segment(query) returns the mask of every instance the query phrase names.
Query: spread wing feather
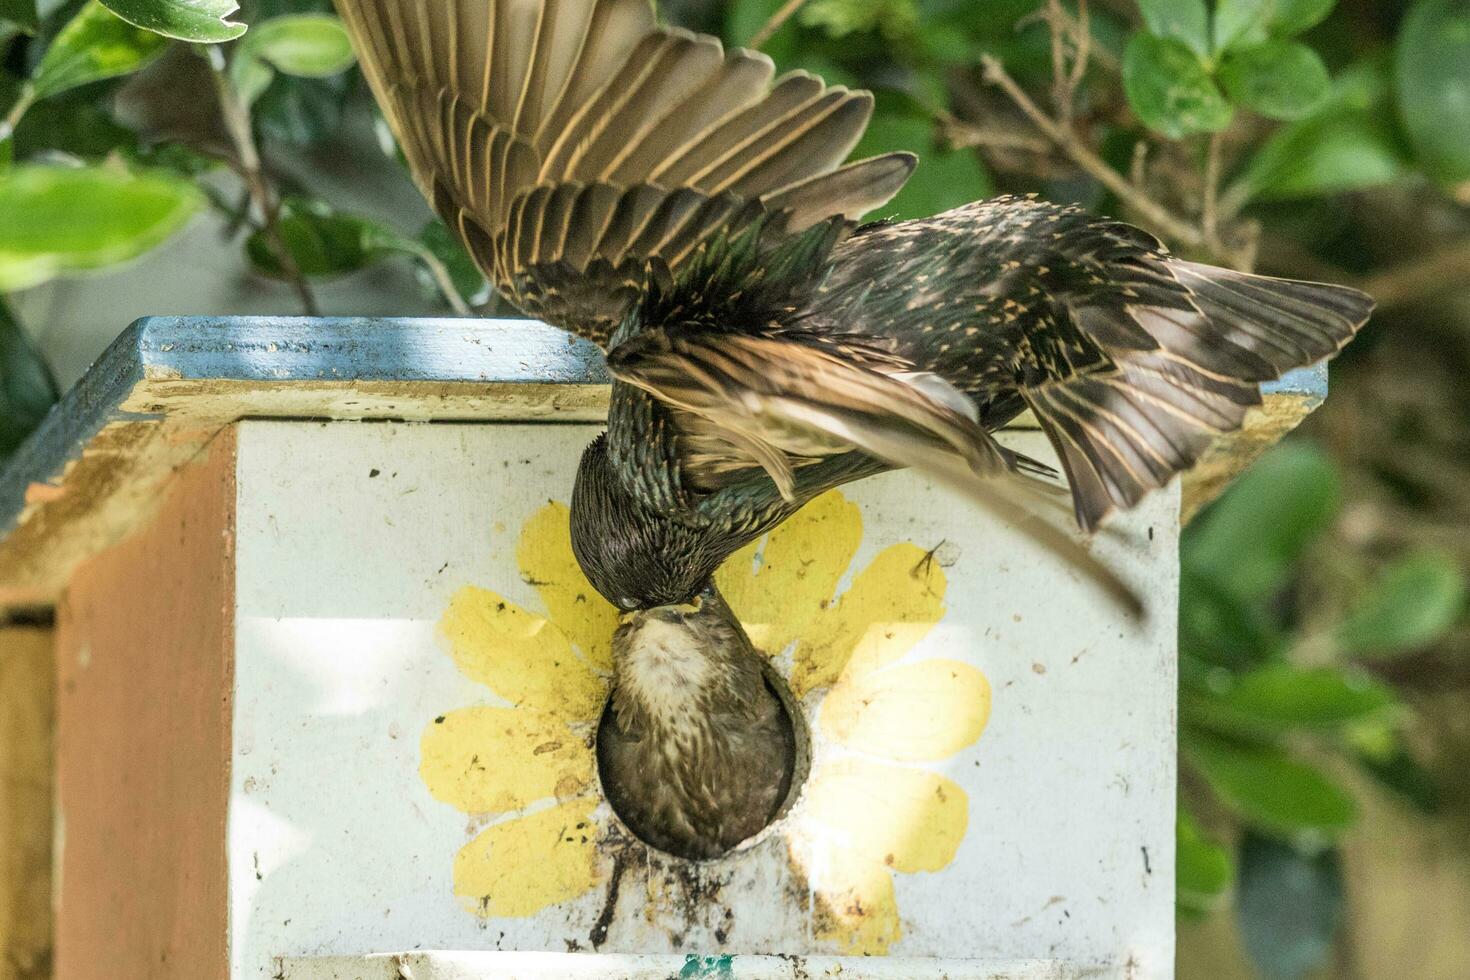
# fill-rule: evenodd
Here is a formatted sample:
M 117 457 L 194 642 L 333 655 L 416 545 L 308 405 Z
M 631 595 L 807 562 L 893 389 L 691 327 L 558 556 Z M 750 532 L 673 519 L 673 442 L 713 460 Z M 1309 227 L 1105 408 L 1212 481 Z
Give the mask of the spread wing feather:
M 1001 425 L 1023 405 L 1030 408 L 1047 431 L 1070 481 L 1078 524 L 1091 531 L 1116 509 L 1127 509 L 1195 462 L 1218 434 L 1240 428 L 1249 409 L 1261 403 L 1260 383 L 1333 355 L 1359 330 L 1373 309 L 1370 297 L 1350 288 L 1256 276 L 1171 257 L 1156 239 L 1132 226 L 1091 217 L 1078 209 L 1007 197 L 967 206 L 934 218 L 877 228 L 838 244 L 829 274 L 805 316 L 895 340 L 899 350 L 960 386 L 980 404 L 987 424 Z
M 656 25 L 649 0 L 336 0 L 368 79 L 423 192 L 499 290 L 521 309 L 603 343 L 655 269 L 674 273 L 720 229 L 745 226 L 768 212 L 770 231 L 796 232 L 832 218 L 855 219 L 892 197 L 912 170 L 914 159 L 898 153 L 842 167 L 871 116 L 872 98 L 797 72 L 771 83 L 773 64 L 761 53 L 724 50 L 716 39 Z
M 700 479 L 700 444 L 711 442 L 710 465 L 729 465 L 732 448 L 764 468 L 788 502 L 800 501 L 796 468 L 844 458 L 856 451 L 898 467 L 912 467 L 960 490 L 1092 579 L 1120 603 L 1136 612 L 1142 609 L 1136 594 L 1075 540 L 1042 515 L 1049 505 L 1049 467 L 1002 447 L 980 424 L 968 399 L 942 379 L 884 352 L 817 337 L 647 330 L 613 348 L 608 364 L 616 379 L 641 389 L 681 412 L 687 442 L 682 456 L 686 479 Z

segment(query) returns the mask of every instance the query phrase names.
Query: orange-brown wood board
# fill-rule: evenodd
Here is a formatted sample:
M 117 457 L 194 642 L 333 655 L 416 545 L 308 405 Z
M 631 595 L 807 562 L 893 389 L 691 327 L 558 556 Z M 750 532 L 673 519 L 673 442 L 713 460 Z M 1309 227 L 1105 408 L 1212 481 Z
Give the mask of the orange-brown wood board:
M 47 628 L 0 628 L 0 980 L 39 980 L 50 975 L 51 939 L 51 894 L 54 701 L 53 633 Z
M 58 801 L 61 832 L 56 970 L 58 980 L 146 977 L 152 980 L 213 980 L 227 975 L 226 819 L 229 777 L 233 651 L 233 577 L 234 432 L 225 428 L 196 460 L 179 471 L 154 517 L 130 537 L 80 565 L 58 609 Z

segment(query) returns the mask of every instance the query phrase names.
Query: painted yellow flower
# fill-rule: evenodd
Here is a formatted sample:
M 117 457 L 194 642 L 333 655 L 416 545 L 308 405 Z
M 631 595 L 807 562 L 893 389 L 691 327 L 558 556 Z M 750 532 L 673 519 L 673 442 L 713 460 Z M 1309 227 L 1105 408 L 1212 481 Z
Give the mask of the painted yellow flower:
M 911 543 L 886 547 L 836 596 L 863 536 L 859 509 L 835 491 L 814 502 L 771 534 L 731 558 L 716 581 L 756 645 L 789 666 L 790 686 L 813 724 L 812 770 L 796 806 L 781 822 L 793 866 L 806 878 L 815 901 L 814 931 L 844 953 L 882 953 L 902 935 L 893 875 L 941 870 L 953 861 L 968 822 L 968 799 L 959 784 L 918 764 L 952 756 L 977 741 L 989 717 L 990 686 L 975 667 L 952 659 L 905 659 L 944 614 L 945 575 L 932 556 Z M 592 735 L 606 695 L 616 611 L 589 586 L 571 554 L 566 507 L 549 503 L 523 527 L 517 557 L 524 579 L 536 588 L 549 615 L 532 614 L 492 591 L 467 586 L 454 596 L 440 626 L 459 669 L 508 703 L 461 708 L 429 723 L 422 739 L 420 773 L 433 796 L 488 824 L 460 849 L 453 866 L 454 893 L 481 917 L 524 916 L 584 894 L 602 881 L 599 847 L 612 814 L 598 793 Z

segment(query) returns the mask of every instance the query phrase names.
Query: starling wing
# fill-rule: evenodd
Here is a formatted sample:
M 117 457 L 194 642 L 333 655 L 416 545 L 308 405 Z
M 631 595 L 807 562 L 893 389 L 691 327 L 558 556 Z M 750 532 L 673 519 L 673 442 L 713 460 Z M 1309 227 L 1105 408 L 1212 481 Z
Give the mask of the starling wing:
M 831 276 L 817 293 L 810 315 L 895 339 L 912 359 L 949 379 L 973 398 L 984 419 L 999 425 L 1022 407 L 1030 408 L 1054 445 L 1070 483 L 1078 524 L 1092 531 L 1115 509 L 1127 509 L 1197 461 L 1216 435 L 1240 428 L 1250 407 L 1261 404 L 1260 383 L 1335 355 L 1372 314 L 1372 299 L 1353 288 L 1247 274 L 1174 258 L 1156 238 L 1128 224 L 1093 217 L 1081 210 L 1028 199 L 1002 198 L 967 206 L 924 221 L 882 227 L 834 249 Z
M 608 360 L 615 375 L 676 408 L 682 480 L 717 496 L 763 467 L 789 497 L 793 472 L 859 451 L 897 466 L 914 466 L 967 487 L 982 504 L 1013 497 L 1013 481 L 993 479 L 1037 468 L 1001 450 L 988 433 L 1030 407 L 1048 434 L 1068 475 L 1077 522 L 1091 531 L 1114 509 L 1130 507 L 1196 461 L 1214 435 L 1240 427 L 1249 408 L 1260 403 L 1259 383 L 1336 353 L 1368 319 L 1372 300 L 1354 289 L 1242 274 L 1170 257 L 1158 241 L 1134 227 L 1043 202 L 999 197 L 924 220 L 875 226 L 804 256 L 800 274 L 735 247 L 717 261 L 698 262 L 670 298 L 645 301 L 642 320 L 655 325 L 690 296 L 712 309 L 711 325 L 645 328 Z M 722 293 L 737 297 L 722 307 L 714 302 Z
M 842 167 L 865 127 L 873 106 L 870 94 L 829 87 L 804 72 L 772 80 L 772 62 L 751 50 L 724 51 L 718 40 L 656 25 L 650 0 L 336 0 L 367 77 L 424 194 L 500 292 L 523 311 L 603 344 L 655 272 L 677 274 L 700 244 L 723 229 L 770 216 L 770 227 L 792 233 L 834 218 L 854 219 L 892 198 L 913 169 L 913 157 L 895 153 Z

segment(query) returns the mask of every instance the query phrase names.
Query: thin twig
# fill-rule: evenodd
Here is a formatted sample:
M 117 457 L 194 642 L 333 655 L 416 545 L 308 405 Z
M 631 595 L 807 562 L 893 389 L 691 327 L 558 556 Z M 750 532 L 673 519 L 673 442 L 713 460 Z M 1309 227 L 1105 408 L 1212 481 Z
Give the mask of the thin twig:
M 1369 277 L 1357 285 L 1376 299 L 1381 307 L 1395 306 L 1427 298 L 1452 289 L 1461 289 L 1470 278 L 1470 242 L 1460 241 L 1427 255 L 1411 259 Z
M 1065 29 L 1058 17 L 1061 11 L 1060 0 L 1047 0 L 1047 5 L 1038 12 L 1044 14 L 1050 28 L 1050 43 L 1053 79 L 1053 107 L 1063 125 L 1070 128 L 1072 119 L 1071 94 L 1067 87 L 1067 80 L 1070 76 L 1066 62 L 1065 39 Z
M 1146 180 L 1149 146 L 1146 140 L 1140 139 L 1135 142 L 1130 163 L 1130 180 L 1137 187 L 1142 189 Z
M 1090 17 L 1087 0 L 1077 0 L 1078 12 L 1073 35 L 1075 52 L 1069 86 L 1070 91 L 1074 93 L 1083 81 L 1088 66 L 1094 54 L 1090 29 Z M 1059 16 L 1065 20 L 1070 21 L 1065 11 L 1058 6 Z
M 21 91 L 17 101 L 0 121 L 0 141 L 10 138 L 26 113 L 35 102 L 35 93 L 32 86 L 26 85 Z
M 278 204 L 264 170 L 254 138 L 249 112 L 227 75 L 225 59 L 217 46 L 209 46 L 207 52 L 223 121 L 236 152 L 240 175 L 262 216 L 264 235 L 284 275 L 296 291 L 306 313 L 311 316 L 321 316 L 320 308 L 311 289 L 284 240 L 280 229 Z
M 1176 216 L 1121 175 L 1092 150 L 1080 142 L 1073 133 L 1043 112 L 1006 71 L 998 59 L 989 55 L 982 55 L 984 80 L 1001 88 L 1038 130 L 1079 167 L 1089 174 L 1132 209 L 1170 238 L 1189 246 L 1200 247 L 1206 243 L 1199 229 Z
M 1050 29 L 1053 76 L 1053 101 L 1060 123 L 1067 128 L 1071 127 L 1074 113 L 1076 92 L 1086 74 L 1091 47 L 1086 0 L 1079 0 L 1079 18 L 1073 21 L 1058 0 L 1048 0 L 1047 5 L 1036 13 L 1048 23 Z M 1073 46 L 1072 61 L 1068 67 L 1067 43 L 1069 39 Z
M 1221 250 L 1219 235 L 1218 205 L 1221 174 L 1222 143 L 1223 139 L 1221 133 L 1214 133 L 1209 139 L 1206 158 L 1201 216 L 1201 229 L 1206 241 L 1213 250 Z
M 442 295 L 457 315 L 463 317 L 473 317 L 474 312 L 459 292 L 447 267 L 428 247 L 415 243 L 413 250 L 418 259 L 424 264 Z
M 746 46 L 751 49 L 759 49 L 803 6 L 806 0 L 787 0 L 749 40 Z
M 940 128 L 945 140 L 952 149 L 961 149 L 977 147 L 991 149 L 1016 150 L 1037 154 L 1050 154 L 1053 145 L 1042 137 L 1012 129 L 1005 129 L 978 125 L 943 113 L 939 117 Z

